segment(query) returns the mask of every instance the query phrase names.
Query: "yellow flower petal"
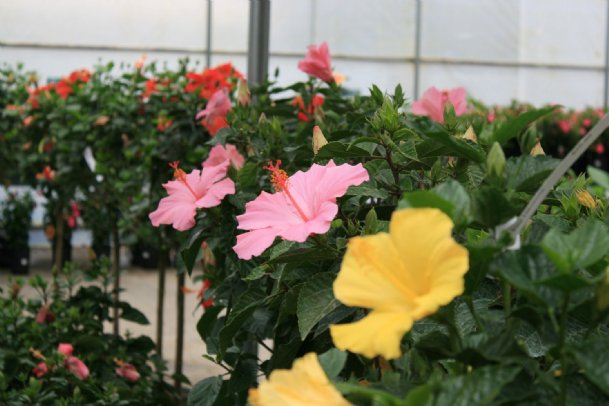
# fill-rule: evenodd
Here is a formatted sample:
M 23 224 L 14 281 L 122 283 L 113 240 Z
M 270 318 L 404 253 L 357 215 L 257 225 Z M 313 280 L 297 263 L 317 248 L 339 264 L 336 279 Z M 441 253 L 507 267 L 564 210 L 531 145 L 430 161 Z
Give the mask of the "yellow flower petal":
M 398 358 L 401 354 L 400 345 L 401 340 L 404 334 L 412 327 L 413 321 L 407 312 L 393 312 L 373 311 L 362 319 L 357 322 L 339 325 L 334 325 L 330 327 L 330 332 L 334 343 L 336 347 L 342 350 L 346 350 L 363 355 L 370 358 L 380 355 L 388 359 Z
M 340 271 L 333 285 L 335 297 L 346 305 L 373 309 L 368 316 L 355 323 L 331 326 L 331 333 L 335 344 L 338 348 L 345 349 L 371 357 L 382 355 L 386 358 L 397 358 L 400 354 L 400 341 L 404 333 L 410 330 L 413 322 L 428 316 L 463 292 L 464 286 L 464 277 L 469 265 L 468 251 L 453 240 L 451 235 L 453 224 L 450 218 L 438 209 L 422 208 L 418 209 L 404 209 L 393 213 L 388 233 L 380 233 L 373 236 L 357 237 L 350 240 Z
M 333 288 L 335 297 L 346 305 L 387 310 L 410 308 L 414 305 L 413 299 L 417 296 L 401 278 L 404 273 L 403 266 L 400 256 L 387 233 L 380 233 L 374 236 L 351 238 L 340 271 L 334 283 Z
M 310 353 L 295 361 L 291 370 L 276 370 L 272 372 L 268 380 L 261 383 L 258 389 L 250 389 L 248 400 L 252 406 L 349 406 L 350 404 L 337 390 L 330 382 L 321 367 L 315 353 Z
M 438 209 L 423 208 L 396 211 L 392 216 L 389 228 L 391 239 L 401 257 L 408 264 L 408 269 L 402 277 L 419 295 L 429 292 L 429 276 L 432 269 L 430 263 L 435 257 L 434 252 L 441 242 L 451 238 L 451 232 L 453 225 L 451 219 Z

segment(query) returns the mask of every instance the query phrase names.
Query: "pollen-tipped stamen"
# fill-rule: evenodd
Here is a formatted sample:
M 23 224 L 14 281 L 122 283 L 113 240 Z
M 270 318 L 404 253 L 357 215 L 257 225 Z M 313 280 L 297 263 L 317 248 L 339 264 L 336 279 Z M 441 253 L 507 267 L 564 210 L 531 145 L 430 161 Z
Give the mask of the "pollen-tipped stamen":
M 179 161 L 176 161 L 169 163 L 169 165 L 174 171 L 173 175 L 175 180 L 176 180 L 184 184 L 190 192 L 197 200 L 201 198 L 200 197 L 192 188 L 188 183 L 186 173 L 180 168 L 179 167 Z
M 283 192 L 293 206 L 296 210 L 298 214 L 305 222 L 308 221 L 308 217 L 304 213 L 304 212 L 299 206 L 294 198 L 290 192 L 288 186 L 289 182 L 289 178 L 285 170 L 281 169 L 280 170 L 281 160 L 277 160 L 274 166 L 270 160 L 263 168 L 271 172 L 271 182 L 274 188 L 278 192 Z

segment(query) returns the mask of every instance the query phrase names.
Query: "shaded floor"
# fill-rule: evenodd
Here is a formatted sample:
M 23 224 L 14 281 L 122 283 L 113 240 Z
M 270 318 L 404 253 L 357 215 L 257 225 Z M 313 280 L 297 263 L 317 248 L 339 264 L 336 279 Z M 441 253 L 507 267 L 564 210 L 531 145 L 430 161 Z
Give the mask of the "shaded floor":
M 124 290 L 120 299 L 126 301 L 146 315 L 151 324 L 144 326 L 121 320 L 121 334 L 129 332 L 133 335 L 146 335 L 154 339 L 156 335 L 157 281 L 158 277 L 156 271 L 129 267 L 122 270 L 121 279 L 121 285 Z M 202 357 L 205 352 L 205 347 L 196 330 L 196 324 L 202 313 L 202 309 L 197 307 L 196 293 L 186 294 L 185 302 L 186 306 L 185 317 L 183 374 L 188 377 L 193 384 L 206 377 L 223 373 L 223 369 Z M 164 315 L 164 332 L 163 355 L 168 362 L 169 372 L 173 372 L 175 359 L 176 339 L 177 278 L 175 269 L 170 269 L 167 273 Z M 31 270 L 30 275 L 40 275 L 50 281 L 51 257 L 50 248 L 33 248 L 31 255 Z M 89 261 L 87 248 L 73 248 L 73 260 L 86 266 Z M 11 273 L 3 267 L 0 271 L 0 285 L 7 286 Z M 33 289 L 24 288 L 23 293 L 26 297 L 35 297 L 36 293 Z M 192 281 L 187 280 L 186 286 L 198 292 L 199 284 L 195 287 Z M 108 331 L 112 328 L 108 324 Z

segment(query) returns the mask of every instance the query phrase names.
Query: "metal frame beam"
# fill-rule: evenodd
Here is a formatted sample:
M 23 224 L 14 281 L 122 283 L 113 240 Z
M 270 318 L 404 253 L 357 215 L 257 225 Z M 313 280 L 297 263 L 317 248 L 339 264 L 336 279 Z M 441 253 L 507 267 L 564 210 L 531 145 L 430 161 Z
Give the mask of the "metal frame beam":
M 268 73 L 269 51 L 270 12 L 270 0 L 250 0 L 249 38 L 248 40 L 247 73 L 247 79 L 252 84 L 261 84 L 266 78 Z

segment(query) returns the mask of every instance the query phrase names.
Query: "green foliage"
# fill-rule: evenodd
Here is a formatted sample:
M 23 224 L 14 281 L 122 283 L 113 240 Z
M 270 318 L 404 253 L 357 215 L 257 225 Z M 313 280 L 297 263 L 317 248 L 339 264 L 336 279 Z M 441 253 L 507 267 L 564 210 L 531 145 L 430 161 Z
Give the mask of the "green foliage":
M 8 290 L 0 289 L 0 404 L 58 404 L 143 405 L 175 404 L 177 397 L 172 386 L 165 382 L 165 365 L 155 352 L 155 346 L 152 340 L 145 336 L 116 336 L 108 332 L 104 325 L 111 321 L 110 312 L 113 301 L 109 290 L 110 276 L 107 262 L 101 262 L 85 273 L 89 283 L 74 290 L 76 284 L 80 282 L 82 271 L 68 264 L 54 282 L 60 287 L 52 291 L 46 281 L 39 276 L 30 278 L 29 287 L 38 291 L 39 297 L 27 300 L 19 293 L 25 286 L 23 280 L 15 280 Z M 74 354 L 86 364 L 90 372 L 89 377 L 82 381 L 64 367 L 64 357 L 56 351 L 59 343 L 71 343 L 74 348 Z M 132 364 L 141 376 L 136 382 L 130 382 L 116 374 L 116 359 Z M 142 313 L 123 302 L 121 306 L 123 319 L 141 323 L 148 323 Z M 43 375 L 37 378 L 32 369 L 42 361 L 36 353 L 41 354 L 49 370 Z

